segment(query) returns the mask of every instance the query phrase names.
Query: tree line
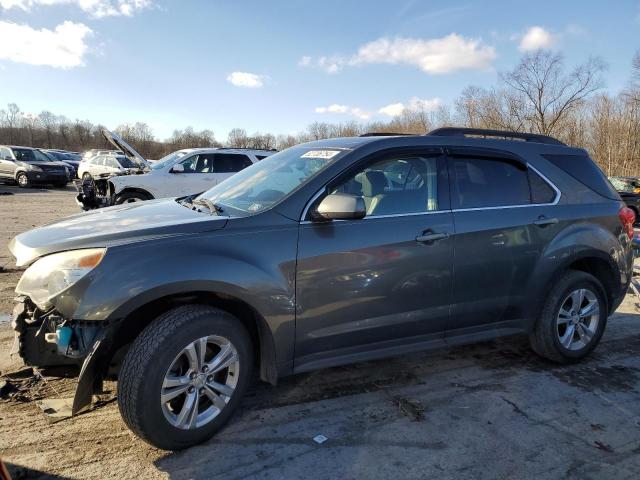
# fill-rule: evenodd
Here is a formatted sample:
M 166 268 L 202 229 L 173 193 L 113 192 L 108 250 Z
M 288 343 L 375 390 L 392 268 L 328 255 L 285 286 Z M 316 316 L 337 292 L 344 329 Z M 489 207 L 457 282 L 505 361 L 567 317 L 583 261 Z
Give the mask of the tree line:
M 544 49 L 523 56 L 513 70 L 500 73 L 495 86 L 488 88 L 468 86 L 451 105 L 431 106 L 417 102 L 389 121 L 363 122 L 351 121 L 339 123 L 314 122 L 296 135 L 279 135 L 257 132 L 249 135 L 243 128 L 233 128 L 223 142 L 217 141 L 212 130 L 197 131 L 190 126 L 176 131 L 164 142 L 156 139 L 150 127 L 142 122 L 117 126 L 116 131 L 145 157 L 156 159 L 181 148 L 226 146 L 239 148 L 282 149 L 304 142 L 331 137 L 360 135 L 369 132 L 381 132 L 423 134 L 434 128 L 445 126 L 460 126 L 529 132 L 551 135 L 570 145 L 585 148 L 608 176 L 640 175 L 640 50 L 632 60 L 627 88 L 614 95 L 603 92 L 603 73 L 606 67 L 600 59 L 592 58 L 572 69 L 567 68 L 561 54 Z M 24 113 L 14 102 L 0 111 L 0 144 L 14 144 L 79 151 L 91 148 L 112 148 L 101 135 L 102 125 L 80 120 L 73 120 L 45 111 L 35 115 Z

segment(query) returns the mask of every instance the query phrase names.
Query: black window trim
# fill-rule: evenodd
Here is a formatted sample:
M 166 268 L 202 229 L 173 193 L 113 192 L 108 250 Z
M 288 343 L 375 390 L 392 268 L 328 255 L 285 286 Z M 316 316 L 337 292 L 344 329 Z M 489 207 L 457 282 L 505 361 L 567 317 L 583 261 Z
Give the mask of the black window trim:
M 506 205 L 486 207 L 456 208 L 450 210 L 455 213 L 460 212 L 494 210 L 529 207 L 554 206 L 558 204 L 561 198 L 562 194 L 560 190 L 549 178 L 528 162 L 508 152 L 483 150 L 475 148 L 466 149 L 462 147 L 447 148 L 447 156 L 451 158 L 464 156 L 479 157 L 499 161 L 503 161 L 518 163 L 527 170 L 531 170 L 540 176 L 554 191 L 556 195 L 553 201 L 548 203 L 532 203 L 516 205 Z M 449 174 L 450 182 L 455 180 Z M 528 178 L 529 188 L 531 182 Z

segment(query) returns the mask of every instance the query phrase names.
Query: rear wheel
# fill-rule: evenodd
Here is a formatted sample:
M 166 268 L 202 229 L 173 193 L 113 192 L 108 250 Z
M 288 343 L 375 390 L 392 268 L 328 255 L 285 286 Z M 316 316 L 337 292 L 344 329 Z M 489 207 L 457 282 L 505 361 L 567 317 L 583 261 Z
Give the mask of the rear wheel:
M 31 186 L 31 183 L 29 179 L 27 174 L 24 172 L 20 172 L 16 177 L 16 181 L 19 187 L 23 188 L 27 188 Z
M 600 281 L 590 274 L 579 271 L 568 271 L 558 280 L 551 290 L 530 339 L 533 350 L 540 355 L 546 358 L 559 363 L 569 363 L 578 361 L 587 356 L 598 344 L 606 326 L 607 316 L 607 304 L 604 290 Z
M 152 322 L 133 343 L 126 355 L 118 380 L 118 401 L 121 414 L 126 424 L 142 439 L 159 448 L 173 450 L 185 448 L 208 439 L 225 424 L 237 406 L 251 376 L 253 360 L 250 337 L 241 322 L 229 313 L 207 306 L 183 306 L 165 313 Z

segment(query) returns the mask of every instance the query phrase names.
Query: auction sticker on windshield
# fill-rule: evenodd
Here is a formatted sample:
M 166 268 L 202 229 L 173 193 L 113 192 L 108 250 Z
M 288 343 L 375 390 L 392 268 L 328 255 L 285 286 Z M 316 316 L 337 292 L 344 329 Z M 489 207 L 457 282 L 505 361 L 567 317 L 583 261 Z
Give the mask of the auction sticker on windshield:
M 340 150 L 312 150 L 302 155 L 302 158 L 316 158 L 329 159 L 335 156 L 340 153 Z

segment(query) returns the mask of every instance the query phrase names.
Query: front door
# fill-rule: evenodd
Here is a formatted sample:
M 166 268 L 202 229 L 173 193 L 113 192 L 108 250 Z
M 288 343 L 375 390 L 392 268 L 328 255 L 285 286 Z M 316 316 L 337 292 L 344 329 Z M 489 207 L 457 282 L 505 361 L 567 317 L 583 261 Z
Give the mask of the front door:
M 444 158 L 434 149 L 423 151 L 400 151 L 370 160 L 351 173 L 329 185 L 326 191 L 347 193 L 362 196 L 367 206 L 367 214 L 364 219 L 321 223 L 303 221 L 300 227 L 296 290 L 296 332 L 295 367 L 298 371 L 394 353 L 409 344 L 422 345 L 426 342 L 442 342 L 449 315 L 449 308 L 452 289 L 453 224 L 449 204 Z

